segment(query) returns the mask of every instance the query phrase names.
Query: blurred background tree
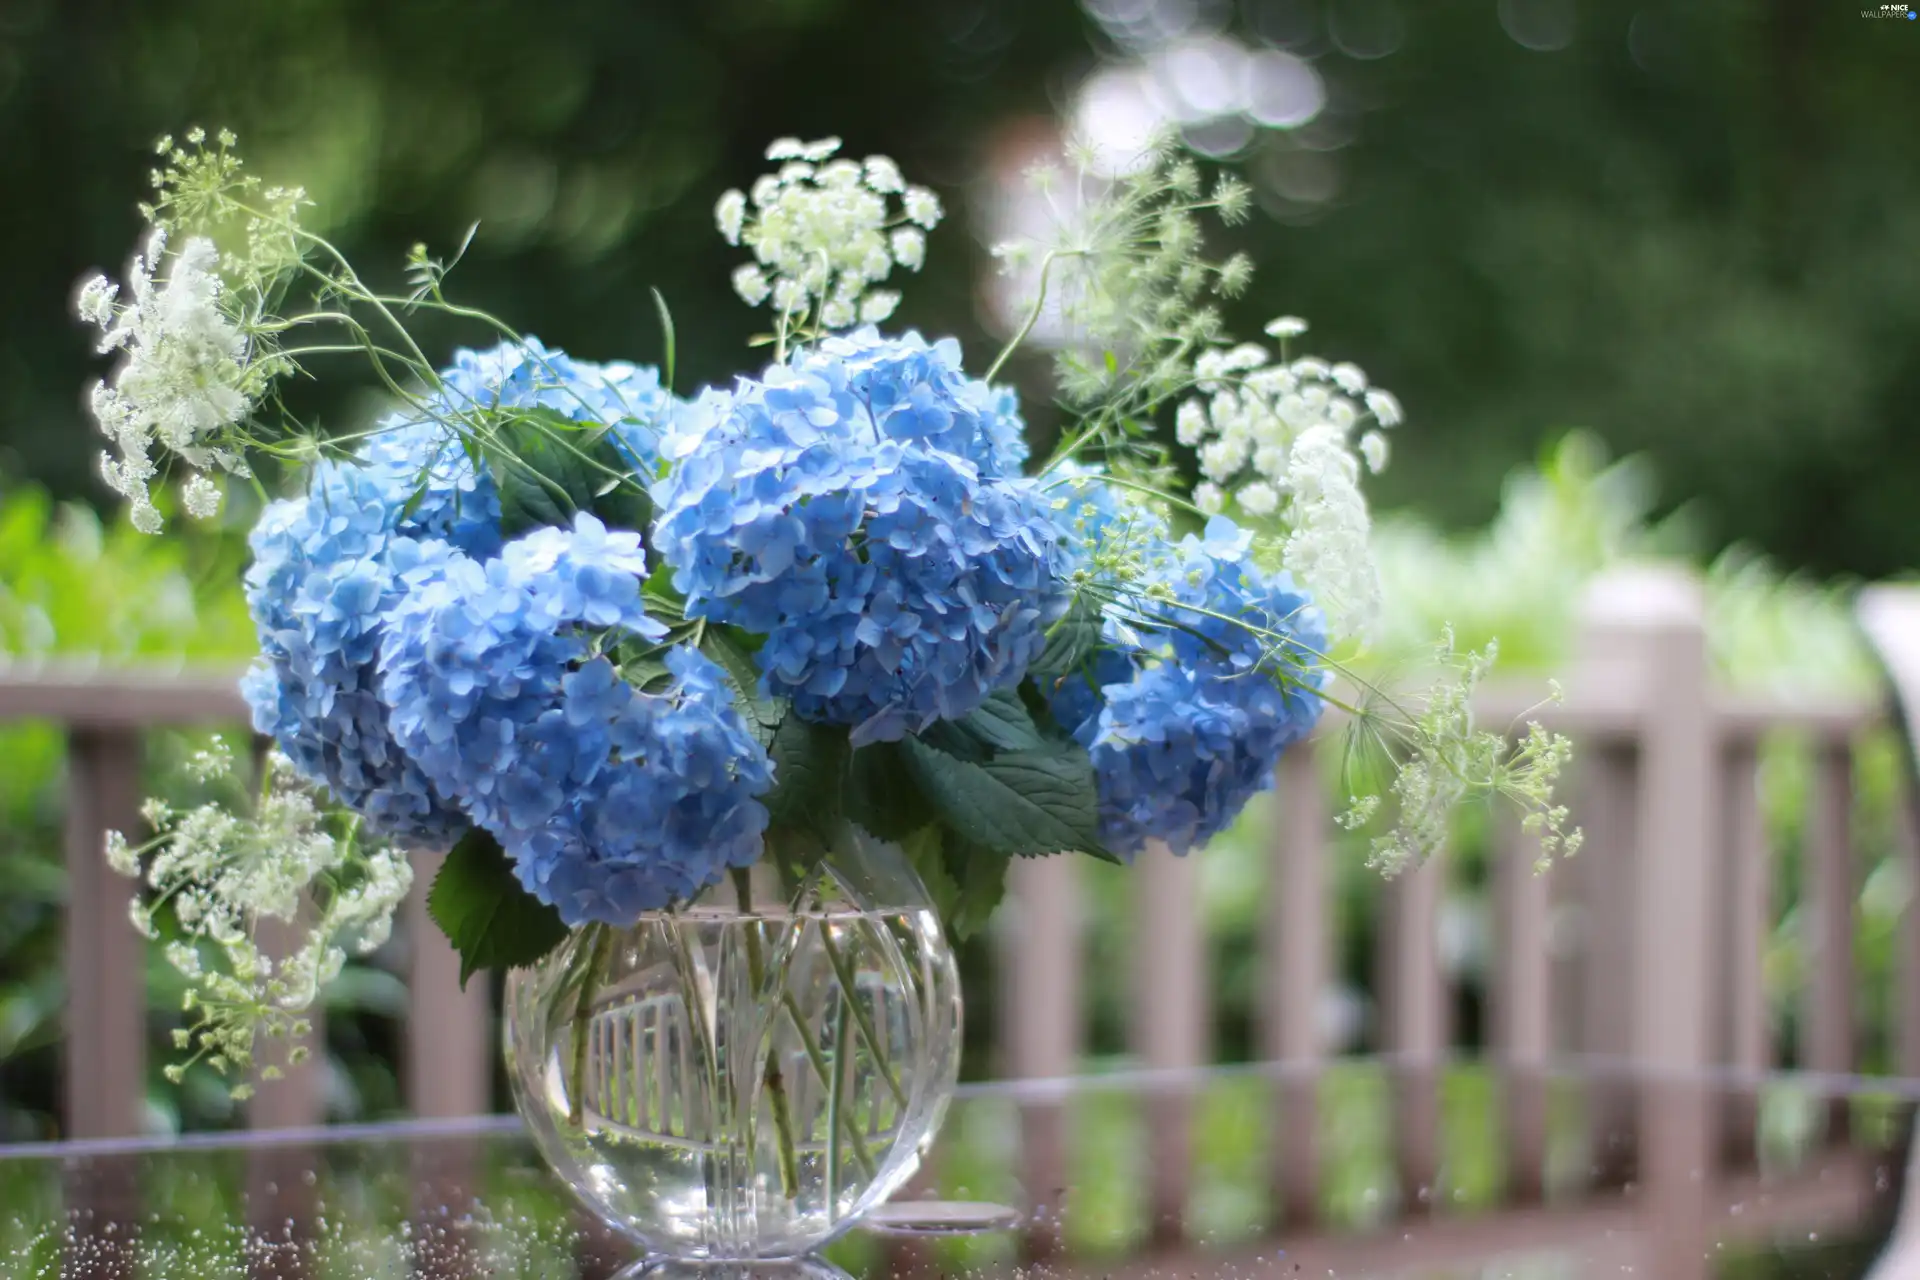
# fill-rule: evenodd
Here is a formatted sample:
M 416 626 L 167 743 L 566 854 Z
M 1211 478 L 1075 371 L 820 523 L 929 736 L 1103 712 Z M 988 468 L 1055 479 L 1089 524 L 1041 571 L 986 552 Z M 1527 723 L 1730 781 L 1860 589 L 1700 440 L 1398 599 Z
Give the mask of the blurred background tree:
M 476 219 L 482 230 L 455 284 L 469 298 L 586 357 L 658 357 L 649 285 L 663 289 L 680 324 L 682 391 L 733 372 L 752 317 L 721 286 L 731 254 L 710 229 L 712 198 L 753 175 L 770 134 L 844 134 L 853 152 L 887 151 L 962 208 L 981 209 L 1007 139 L 1056 114 L 1175 118 L 1198 146 L 1241 162 L 1267 210 L 1243 235 L 1264 266 L 1242 319 L 1297 312 L 1315 321 L 1314 346 L 1352 356 L 1404 399 L 1413 420 L 1379 496 L 1459 527 L 1491 516 L 1503 474 L 1558 423 L 1589 426 L 1619 453 L 1645 453 L 1671 502 L 1683 498 L 1707 549 L 1745 539 L 1790 565 L 1879 575 L 1920 561 L 1907 495 L 1919 472 L 1920 176 L 1910 123 L 1920 112 L 1920 23 L 1865 20 L 1851 0 L 1130 0 L 711 0 L 703 3 L 255 0 L 4 0 L 0 5 L 0 245 L 0 468 L 99 500 L 80 388 L 98 371 L 64 305 L 82 269 L 118 266 L 138 226 L 130 206 L 151 138 L 195 121 L 235 127 L 260 170 L 309 185 L 319 221 L 366 267 L 398 265 L 414 240 L 449 249 Z M 902 319 L 982 347 L 980 218 L 943 225 Z M 1145 104 L 1087 92 L 1118 71 L 1145 85 Z M 307 406 L 336 421 L 367 410 L 332 393 Z M 1277 87 L 1247 80 L 1261 66 L 1307 72 Z

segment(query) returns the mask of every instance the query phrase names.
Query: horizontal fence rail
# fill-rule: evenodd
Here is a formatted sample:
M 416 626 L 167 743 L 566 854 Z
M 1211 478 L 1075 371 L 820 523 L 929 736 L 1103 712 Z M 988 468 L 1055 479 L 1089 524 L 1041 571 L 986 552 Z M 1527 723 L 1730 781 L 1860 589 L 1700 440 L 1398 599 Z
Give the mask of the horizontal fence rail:
M 1590 590 L 1563 702 L 1544 702 L 1539 687 L 1491 686 L 1475 696 L 1476 719 L 1495 727 L 1535 717 L 1578 743 L 1570 794 L 1587 842 L 1579 856 L 1536 874 L 1537 846 L 1513 823 L 1495 824 L 1486 893 L 1485 1046 L 1498 1082 L 1507 1201 L 1517 1209 L 1549 1200 L 1548 1083 L 1554 1064 L 1570 1055 L 1634 1060 L 1685 1077 L 1723 1068 L 1759 1074 L 1781 1063 L 1763 964 L 1785 870 L 1795 866 L 1806 960 L 1793 1054 L 1801 1067 L 1844 1075 L 1863 1065 L 1853 954 L 1861 873 L 1854 809 L 1857 740 L 1889 722 L 1881 702 L 1735 696 L 1712 688 L 1699 584 L 1679 572 L 1643 570 L 1605 577 Z M 126 920 L 130 886 L 104 867 L 104 832 L 137 826 L 143 734 L 158 727 L 246 723 L 233 672 L 0 665 L 0 720 L 55 722 L 67 730 L 67 959 L 72 982 L 65 1069 L 67 1133 L 81 1137 L 130 1136 L 141 1126 L 145 1035 L 140 942 Z M 1319 1085 L 1339 1049 L 1330 1012 L 1340 951 L 1331 780 L 1312 748 L 1299 747 L 1282 759 L 1264 867 L 1254 1045 L 1275 1064 L 1268 1146 L 1274 1224 L 1296 1233 L 1316 1224 L 1325 1192 Z M 1385 884 L 1372 898 L 1374 1043 L 1390 1063 L 1396 1202 L 1408 1217 L 1429 1212 L 1442 1191 L 1440 1069 L 1456 1051 L 1457 977 L 1442 959 L 1453 863 L 1444 856 Z M 1754 1110 L 1735 1103 L 1712 1115 L 1704 1092 L 1676 1089 L 1590 1098 L 1594 1180 L 1636 1187 L 1643 1263 L 1659 1276 L 1702 1275 L 1701 1232 L 1724 1187 L 1702 1171 L 1747 1178 L 1756 1169 Z M 1016 860 L 995 937 L 996 1072 L 1015 1079 L 1064 1079 L 1082 1069 L 1088 1040 L 1087 891 L 1084 859 Z M 1142 1068 L 1179 1072 L 1213 1060 L 1215 998 L 1197 862 L 1153 848 L 1133 867 L 1128 1046 Z M 448 1118 L 491 1109 L 492 1049 L 486 984 L 459 990 L 457 958 L 425 916 L 424 895 L 438 857 L 422 853 L 397 943 L 412 992 L 402 1075 L 409 1104 L 421 1117 Z M 1195 1173 L 1191 1100 L 1169 1090 L 1147 1113 L 1149 1244 L 1169 1249 L 1184 1241 Z M 1066 1102 L 1040 1093 L 1020 1103 L 1021 1182 L 1042 1206 L 1066 1187 L 1073 1136 Z M 1764 822 L 1763 744 L 1790 741 L 1807 762 L 1807 820 L 1798 858 L 1784 862 Z M 1892 1065 L 1920 1076 L 1920 937 L 1909 910 L 1900 919 Z M 260 1126 L 302 1126 L 322 1119 L 323 1082 L 313 1070 L 261 1088 L 249 1121 Z M 1870 630 L 1883 653 L 1909 637 L 1920 689 L 1920 608 Z M 1035 1259 L 1059 1253 L 1059 1216 L 1038 1215 L 1024 1246 Z M 1914 860 L 1912 809 L 1902 805 L 1903 859 Z

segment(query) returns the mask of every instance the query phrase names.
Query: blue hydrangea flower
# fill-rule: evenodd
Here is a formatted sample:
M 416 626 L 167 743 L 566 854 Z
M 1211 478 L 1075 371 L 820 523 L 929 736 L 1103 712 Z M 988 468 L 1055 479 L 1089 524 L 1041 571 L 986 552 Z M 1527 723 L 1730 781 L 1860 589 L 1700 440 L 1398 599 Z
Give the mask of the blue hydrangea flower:
M 405 593 L 401 579 L 436 542 L 483 559 L 500 550 L 498 495 L 484 467 L 476 469 L 452 428 L 434 417 L 390 418 L 354 458 L 322 461 L 314 470 L 305 496 L 270 504 L 250 538 L 256 560 L 246 578 L 248 600 L 260 634 L 261 656 L 242 684 L 259 730 L 273 735 L 307 778 L 325 785 L 386 836 L 412 843 L 445 845 L 467 826 L 457 807 L 436 797 L 415 763 L 392 741 L 373 669 L 386 616 Z M 580 363 L 531 341 L 482 353 L 458 352 L 433 407 L 448 416 L 480 404 L 547 404 L 582 421 L 622 420 L 620 437 L 649 476 L 658 462 L 656 427 L 671 403 L 650 368 Z
M 527 890 L 558 908 L 568 924 L 630 922 L 638 913 L 683 900 L 757 858 L 768 815 L 757 798 L 771 786 L 771 763 L 739 714 L 719 667 L 695 651 L 676 647 L 665 656 L 671 680 L 665 690 L 645 694 L 623 681 L 590 640 L 610 630 L 658 640 L 665 630 L 641 608 L 640 589 L 646 571 L 638 534 L 607 529 L 583 513 L 570 529 L 540 529 L 507 544 L 499 557 L 481 563 L 441 543 L 406 574 L 407 594 L 392 614 L 381 651 L 382 695 L 391 707 L 392 732 L 441 794 L 460 797 L 472 819 L 500 839 Z
M 400 504 L 369 469 L 327 461 L 316 469 L 307 496 L 271 503 L 249 538 L 255 559 L 245 578 L 246 594 L 257 626 L 261 653 L 241 685 L 258 731 L 273 736 L 303 775 L 325 785 L 383 836 L 412 843 L 449 844 L 467 825 L 458 808 L 439 801 L 421 771 L 392 740 L 373 672 L 384 614 L 399 597 L 398 576 L 412 567 L 426 545 L 394 534 Z
M 441 371 L 443 387 L 435 407 L 454 412 L 473 407 L 548 408 L 575 422 L 613 424 L 614 433 L 639 473 L 651 477 L 658 469 L 660 432 L 675 403 L 653 367 L 623 362 L 595 363 L 576 360 L 530 336 L 522 343 L 509 342 L 484 352 L 457 350 L 452 366 Z
M 406 537 L 445 539 L 468 555 L 487 558 L 499 553 L 499 495 L 485 465 L 476 466 L 454 424 L 460 415 L 487 408 L 548 408 L 578 423 L 608 423 L 637 473 L 649 479 L 658 472 L 658 434 L 674 405 L 653 368 L 621 362 L 601 364 L 575 360 L 528 337 L 524 344 L 506 343 L 487 351 L 458 350 L 451 365 L 440 372 L 442 386 L 428 400 L 426 410 L 390 415 L 359 453 L 384 488 L 409 495 L 409 508 L 396 527 Z
M 816 357 L 837 362 L 844 370 L 848 390 L 864 404 L 880 434 L 894 439 L 912 440 L 965 457 L 989 478 L 1018 476 L 1029 453 L 1016 393 L 1009 387 L 992 387 L 963 373 L 961 347 L 952 337 L 930 345 L 914 330 L 896 337 L 883 337 L 876 328 L 869 326 L 821 340 Z
M 1090 671 L 1070 676 L 1049 694 L 1056 719 L 1088 750 L 1095 768 L 1103 839 L 1114 852 L 1130 859 L 1150 840 L 1159 838 L 1180 854 L 1220 833 L 1256 792 L 1270 785 L 1282 752 L 1311 731 L 1323 708 L 1318 657 L 1327 643 L 1322 615 L 1284 572 L 1268 576 L 1253 564 L 1250 534 L 1215 516 L 1202 537 L 1142 547 L 1145 577 L 1104 620 L 1106 647 L 1096 656 Z M 1098 485 L 1081 485 L 1086 513 L 1080 525 L 1112 533 L 1122 519 L 1131 538 L 1161 527 L 1151 514 L 1132 512 Z
M 965 418 L 942 387 L 950 372 L 946 357 L 915 337 L 891 343 L 868 331 L 824 344 L 757 380 L 741 379 L 731 393 L 710 392 L 680 417 L 663 447 L 674 467 L 656 488 L 655 545 L 671 566 L 690 613 L 766 636 L 758 656 L 767 693 L 791 698 L 798 713 L 815 721 L 852 725 L 854 743 L 894 739 L 974 710 L 995 690 L 1018 681 L 1044 644 L 1043 624 L 1057 604 L 1058 533 L 1049 504 L 1031 480 L 990 477 L 967 453 L 991 452 L 981 415 Z

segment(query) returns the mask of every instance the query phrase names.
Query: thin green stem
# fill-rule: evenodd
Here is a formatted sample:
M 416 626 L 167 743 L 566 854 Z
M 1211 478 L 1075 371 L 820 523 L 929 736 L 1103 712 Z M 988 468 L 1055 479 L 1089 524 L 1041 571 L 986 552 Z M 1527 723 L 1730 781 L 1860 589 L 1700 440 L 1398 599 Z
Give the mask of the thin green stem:
M 897 1104 L 904 1109 L 908 1104 L 907 1097 L 891 1068 L 889 1060 L 867 1010 L 856 997 L 857 984 L 844 955 L 833 940 L 830 929 L 823 920 L 821 932 L 823 946 L 838 979 L 842 994 L 853 1013 L 860 1033 L 875 1061 L 876 1066 Z
M 1021 326 L 1003 347 L 985 373 L 982 380 L 991 383 L 1011 356 L 1031 335 L 1044 311 L 1047 296 L 1049 272 L 1056 259 L 1062 256 L 1075 256 L 1077 251 L 1049 250 L 1042 260 L 1036 296 Z
M 798 1158 L 790 1101 L 779 1059 L 778 1043 L 769 1021 L 764 1079 L 775 1124 L 783 1192 L 789 1200 L 797 1198 L 799 1186 Z M 750 979 L 756 1000 L 765 999 L 768 975 L 759 920 L 755 916 L 752 904 L 749 868 L 735 868 L 732 872 L 740 910 L 748 919 L 745 935 Z M 785 989 L 784 975 L 775 979 Z
M 611 942 L 611 932 L 603 925 L 594 925 L 594 933 L 577 954 L 583 957 L 571 1024 L 572 1056 L 568 1086 L 570 1124 L 577 1127 L 584 1123 L 584 1087 L 590 1043 L 591 1001 L 597 993 L 600 971 L 604 967 Z

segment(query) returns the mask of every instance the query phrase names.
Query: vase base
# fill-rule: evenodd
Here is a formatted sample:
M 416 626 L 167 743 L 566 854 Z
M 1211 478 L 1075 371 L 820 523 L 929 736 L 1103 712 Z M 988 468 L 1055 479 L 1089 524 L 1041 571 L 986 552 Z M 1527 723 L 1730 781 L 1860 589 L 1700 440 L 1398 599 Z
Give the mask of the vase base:
M 650 1257 L 619 1273 L 614 1280 L 724 1280 L 852 1280 L 846 1272 L 821 1258 L 715 1260 Z
M 891 1201 L 874 1209 L 861 1219 L 860 1228 L 880 1234 L 928 1236 L 966 1235 L 1011 1230 L 1020 1225 L 1023 1216 L 1011 1207 L 989 1202 L 924 1200 L 920 1201 Z

